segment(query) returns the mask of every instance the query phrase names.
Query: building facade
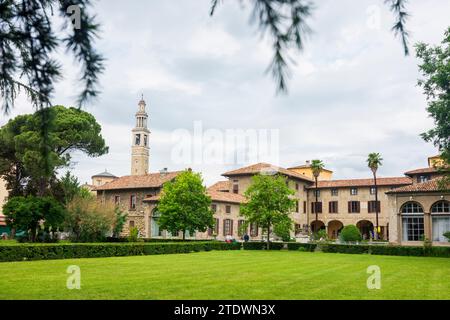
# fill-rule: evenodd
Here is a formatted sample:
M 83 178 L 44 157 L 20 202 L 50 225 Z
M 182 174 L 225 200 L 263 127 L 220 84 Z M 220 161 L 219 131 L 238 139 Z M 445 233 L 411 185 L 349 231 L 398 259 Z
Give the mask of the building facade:
M 284 168 L 265 163 L 259 163 L 223 173 L 226 180 L 218 182 L 206 189 L 211 198 L 216 226 L 206 232 L 189 235 L 190 238 L 223 240 L 229 237 L 240 239 L 246 233 L 253 241 L 267 237 L 257 225 L 250 225 L 246 231 L 242 227 L 244 221 L 240 213 L 240 207 L 246 200 L 244 193 L 251 184 L 253 176 L 259 174 L 279 174 L 286 178 L 288 186 L 294 191 L 295 209 L 290 214 L 295 226 L 291 237 L 306 238 L 312 231 L 325 230 L 329 238 L 336 239 L 345 225 L 356 225 L 365 239 L 373 238 L 377 225 L 383 239 L 402 244 L 413 244 L 426 238 L 442 244 L 445 240 L 442 233 L 450 231 L 449 190 L 438 189 L 438 182 L 444 172 L 436 167 L 443 164 L 438 156 L 428 158 L 428 167 L 409 171 L 403 176 L 377 178 L 376 188 L 373 178 L 357 179 L 333 180 L 331 170 L 324 169 L 320 175 L 316 186 L 312 173 L 310 160 L 306 164 L 288 168 Z M 92 183 L 99 199 L 104 202 L 109 201 L 114 203 L 129 215 L 122 235 L 126 236 L 132 228 L 137 228 L 141 237 L 156 238 L 164 238 L 179 237 L 159 228 L 158 222 L 160 215 L 156 209 L 164 183 L 174 180 L 180 172 L 170 172 L 166 169 L 156 173 L 149 173 L 149 132 L 147 125 L 146 103 L 143 99 L 139 102 L 136 117 L 136 125 L 132 132 L 133 142 L 131 150 L 131 176 L 117 177 L 106 171 L 93 177 Z M 376 191 L 378 195 L 378 202 L 374 201 Z

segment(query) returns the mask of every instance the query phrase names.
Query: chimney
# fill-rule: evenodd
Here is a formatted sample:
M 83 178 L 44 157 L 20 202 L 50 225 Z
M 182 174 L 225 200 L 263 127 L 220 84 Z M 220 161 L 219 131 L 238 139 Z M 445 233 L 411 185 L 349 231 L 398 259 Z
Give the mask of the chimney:
M 306 165 L 310 165 L 310 160 L 306 160 Z
M 160 175 L 163 176 L 167 175 L 168 171 L 168 168 L 162 168 L 164 169 L 160 170 Z

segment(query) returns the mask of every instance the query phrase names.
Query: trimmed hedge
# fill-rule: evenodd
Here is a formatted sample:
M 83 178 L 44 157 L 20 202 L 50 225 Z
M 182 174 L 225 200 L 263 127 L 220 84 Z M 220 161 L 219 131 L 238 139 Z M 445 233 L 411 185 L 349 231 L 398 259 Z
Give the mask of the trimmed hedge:
M 314 252 L 317 246 L 317 244 L 313 243 L 299 243 L 293 242 L 295 243 L 288 243 L 287 248 L 288 246 L 288 250 L 293 250 L 293 251 L 297 250 L 310 252 Z
M 136 242 L 143 242 L 162 243 L 183 242 L 212 242 L 215 240 L 205 239 L 201 240 L 197 239 L 187 239 L 185 240 L 177 238 L 170 239 L 170 238 L 165 239 L 153 238 L 138 238 L 139 241 Z M 111 243 L 125 243 L 130 242 L 129 238 L 123 237 L 118 238 L 112 237 L 107 237 L 104 242 Z
M 92 258 L 105 257 L 128 256 L 166 254 L 183 253 L 217 250 L 238 250 L 242 247 L 240 243 L 230 243 L 210 241 L 208 242 L 182 243 L 106 243 L 100 244 L 96 243 L 82 244 L 34 244 L 12 245 L 0 245 L 0 262 L 13 261 L 40 260 L 60 259 L 81 258 Z
M 267 242 L 244 242 L 243 245 L 243 249 L 246 250 L 266 250 L 267 248 Z M 284 248 L 285 243 L 279 242 L 270 242 L 270 250 L 280 250 Z
M 382 245 L 356 245 L 334 244 L 321 244 L 320 246 L 323 252 L 332 253 L 362 254 L 384 255 L 399 256 L 413 256 L 436 257 L 450 257 L 450 247 L 439 247 L 435 246 L 431 247 L 417 246 L 404 246 Z

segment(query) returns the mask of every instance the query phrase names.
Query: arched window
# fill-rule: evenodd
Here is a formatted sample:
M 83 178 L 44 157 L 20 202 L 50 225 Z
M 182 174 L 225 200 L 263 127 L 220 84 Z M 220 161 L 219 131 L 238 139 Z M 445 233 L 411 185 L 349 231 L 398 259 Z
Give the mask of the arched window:
M 439 201 L 434 204 L 433 205 L 431 209 L 431 213 L 449 213 L 450 215 L 450 202 L 448 201 L 442 200 L 444 201 Z
M 419 213 L 423 213 L 423 209 L 421 205 L 415 202 L 408 202 L 402 206 L 402 208 L 401 212 L 404 214 L 410 214 Z
M 403 241 L 422 241 L 424 233 L 424 226 L 423 207 L 419 203 L 413 202 L 408 202 L 403 205 L 401 209 L 402 217 L 402 235 Z
M 432 205 L 431 209 L 432 219 L 432 223 L 433 241 L 443 242 L 447 242 L 446 236 L 445 238 L 443 233 L 450 232 L 450 202 L 443 200 L 444 201 L 439 201 Z

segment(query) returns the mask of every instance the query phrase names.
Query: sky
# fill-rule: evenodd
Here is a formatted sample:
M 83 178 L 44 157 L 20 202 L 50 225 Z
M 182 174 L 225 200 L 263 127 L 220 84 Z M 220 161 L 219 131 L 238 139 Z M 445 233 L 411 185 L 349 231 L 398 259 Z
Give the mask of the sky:
M 134 115 L 142 93 L 146 102 L 150 128 L 150 171 L 193 169 L 202 173 L 206 185 L 222 179 L 222 172 L 264 160 L 284 167 L 302 164 L 307 160 L 322 159 L 337 179 L 371 177 L 365 161 L 369 152 L 380 152 L 384 160 L 379 176 L 401 176 L 405 171 L 427 166 L 427 157 L 437 154 L 437 148 L 421 139 L 420 134 L 434 126 L 426 111 L 426 100 L 416 82 L 420 76 L 414 51 L 405 58 L 400 41 L 390 30 L 395 19 L 382 0 L 341 0 L 338 5 L 332 0 L 317 1 L 309 25 L 313 31 L 308 38 L 303 52 L 291 51 L 290 56 L 294 63 L 287 94 L 277 94 L 275 82 L 266 71 L 272 56 L 269 39 L 262 37 L 250 18 L 251 6 L 244 1 L 224 0 L 213 17 L 209 16 L 210 0 L 151 1 L 145 0 L 98 0 L 90 11 L 94 12 L 102 26 L 97 48 L 106 58 L 106 71 L 100 76 L 101 95 L 83 109 L 94 115 L 102 128 L 102 134 L 109 148 L 108 154 L 98 158 L 90 158 L 77 151 L 73 155 L 70 169 L 82 183 L 91 181 L 91 176 L 105 170 L 119 176 L 130 175 L 131 131 L 135 123 Z M 449 23 L 450 2 L 439 0 L 412 0 L 407 3 L 410 14 L 407 27 L 411 34 L 410 43 L 424 42 L 438 45 Z M 68 106 L 74 105 L 79 87 L 76 81 L 80 69 L 61 48 L 58 55 L 64 66 L 64 79 L 57 84 L 52 103 Z M 0 126 L 18 114 L 33 112 L 31 106 L 22 95 L 10 115 L 0 115 Z M 227 139 L 234 134 L 242 135 L 243 130 L 253 138 L 247 145 L 228 145 Z

